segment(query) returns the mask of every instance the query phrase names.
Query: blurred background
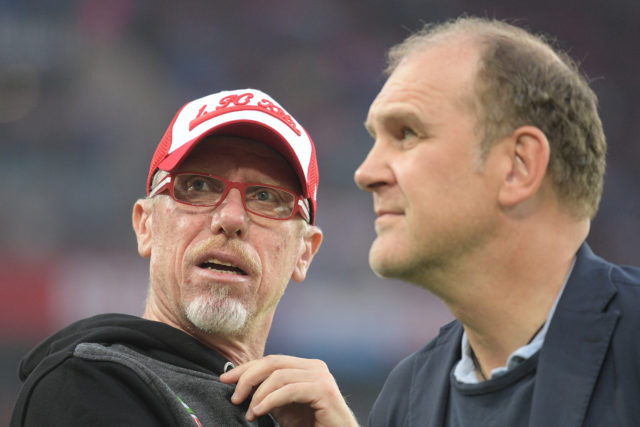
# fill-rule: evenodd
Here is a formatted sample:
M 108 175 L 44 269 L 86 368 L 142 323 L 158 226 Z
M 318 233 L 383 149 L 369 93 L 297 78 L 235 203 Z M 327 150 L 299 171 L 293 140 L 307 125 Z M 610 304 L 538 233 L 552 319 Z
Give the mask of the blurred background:
M 425 344 L 451 316 L 443 305 L 428 293 L 400 282 L 380 280 L 370 272 L 367 261 L 368 248 L 374 237 L 371 196 L 356 189 L 352 176 L 372 142 L 362 126 L 370 102 L 382 85 L 386 50 L 424 22 L 447 20 L 463 13 L 508 19 L 537 32 L 549 34 L 582 65 L 600 99 L 601 113 L 609 143 L 608 172 L 600 211 L 588 241 L 598 253 L 617 263 L 640 264 L 637 240 L 640 235 L 640 143 L 640 24 L 640 2 L 633 0 L 594 1 L 433 0 L 359 1 L 327 0 L 218 1 L 82 0 L 72 1 L 0 0 L 0 279 L 0 425 L 5 424 L 20 384 L 15 371 L 20 357 L 46 335 L 72 321 L 105 311 L 141 314 L 148 280 L 147 261 L 139 258 L 130 221 L 132 203 L 144 194 L 148 165 L 154 149 L 177 109 L 189 100 L 224 89 L 256 87 L 272 95 L 305 126 L 316 142 L 321 177 L 318 220 L 326 238 L 305 283 L 291 283 L 277 313 L 267 351 L 326 359 L 361 423 L 389 371 L 399 360 Z

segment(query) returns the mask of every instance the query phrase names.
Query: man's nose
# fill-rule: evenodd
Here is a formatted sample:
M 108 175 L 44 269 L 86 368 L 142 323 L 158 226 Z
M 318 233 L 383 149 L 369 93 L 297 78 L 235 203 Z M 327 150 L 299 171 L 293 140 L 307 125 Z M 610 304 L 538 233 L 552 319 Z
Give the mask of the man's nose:
M 236 188 L 232 188 L 227 194 L 224 200 L 213 210 L 212 217 L 211 228 L 214 233 L 223 233 L 229 237 L 237 236 L 238 237 L 243 237 L 246 235 L 249 217 L 242 200 L 243 196 L 240 190 Z
M 354 173 L 354 180 L 360 189 L 367 191 L 373 191 L 381 185 L 388 184 L 393 180 L 393 174 L 388 164 L 389 160 L 388 153 L 384 153 L 380 146 L 377 142 L 369 152 L 364 160 Z

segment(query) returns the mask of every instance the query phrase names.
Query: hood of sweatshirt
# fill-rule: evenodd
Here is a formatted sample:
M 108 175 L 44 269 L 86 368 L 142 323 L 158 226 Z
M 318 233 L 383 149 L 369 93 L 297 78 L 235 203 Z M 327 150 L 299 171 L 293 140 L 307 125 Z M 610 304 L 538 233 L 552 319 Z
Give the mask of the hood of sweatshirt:
M 224 368 L 228 361 L 218 353 L 184 332 L 161 322 L 152 321 L 133 316 L 121 314 L 103 314 L 75 322 L 47 338 L 31 350 L 22 360 L 19 366 L 18 372 L 20 379 L 24 381 L 35 369 L 41 361 L 50 356 L 62 352 L 72 352 L 79 343 L 122 344 L 150 357 L 186 368 L 219 375 L 224 372 Z

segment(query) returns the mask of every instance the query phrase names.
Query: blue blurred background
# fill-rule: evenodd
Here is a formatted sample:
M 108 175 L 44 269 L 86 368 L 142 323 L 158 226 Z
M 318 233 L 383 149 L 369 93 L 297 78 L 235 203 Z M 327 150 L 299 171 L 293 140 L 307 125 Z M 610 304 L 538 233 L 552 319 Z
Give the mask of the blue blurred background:
M 46 335 L 72 321 L 90 315 L 110 311 L 141 314 L 148 280 L 146 261 L 138 257 L 130 220 L 132 203 L 144 194 L 146 174 L 152 153 L 177 109 L 189 100 L 224 89 L 255 87 L 270 93 L 306 127 L 316 142 L 321 177 L 318 220 L 326 238 L 305 282 L 291 284 L 278 310 L 267 351 L 326 359 L 362 423 L 391 366 L 435 335 L 440 325 L 452 318 L 444 306 L 428 293 L 403 283 L 378 279 L 368 269 L 367 252 L 374 235 L 371 196 L 356 189 L 352 176 L 372 142 L 362 126 L 368 106 L 381 86 L 385 51 L 425 22 L 455 17 L 463 13 L 508 19 L 535 31 L 555 35 L 560 46 L 581 62 L 598 95 L 609 146 L 609 163 L 601 209 L 588 240 L 597 252 L 619 263 L 640 264 L 637 241 L 640 234 L 640 144 L 640 2 L 633 0 L 577 1 L 381 0 L 264 0 L 159 2 L 147 0 L 84 0 L 70 1 L 0 0 L 0 317 L 0 426 L 6 422 L 19 386 L 15 370 L 20 356 Z

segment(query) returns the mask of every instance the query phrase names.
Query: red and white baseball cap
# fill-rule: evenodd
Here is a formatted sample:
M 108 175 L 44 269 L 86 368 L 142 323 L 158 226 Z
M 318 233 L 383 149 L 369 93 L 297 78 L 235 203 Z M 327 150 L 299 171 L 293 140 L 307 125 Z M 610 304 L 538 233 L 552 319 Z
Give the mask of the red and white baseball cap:
M 309 200 L 311 223 L 315 223 L 317 189 L 319 180 L 315 148 L 314 143 L 304 128 L 275 101 L 269 95 L 254 89 L 241 90 L 225 91 L 203 97 L 185 104 L 177 113 L 156 149 L 151 162 L 147 183 L 147 196 L 150 192 L 153 176 L 158 169 L 171 172 L 186 158 L 191 150 L 206 137 L 213 134 L 221 134 L 248 138 L 265 143 L 283 155 L 298 176 L 303 195 Z

